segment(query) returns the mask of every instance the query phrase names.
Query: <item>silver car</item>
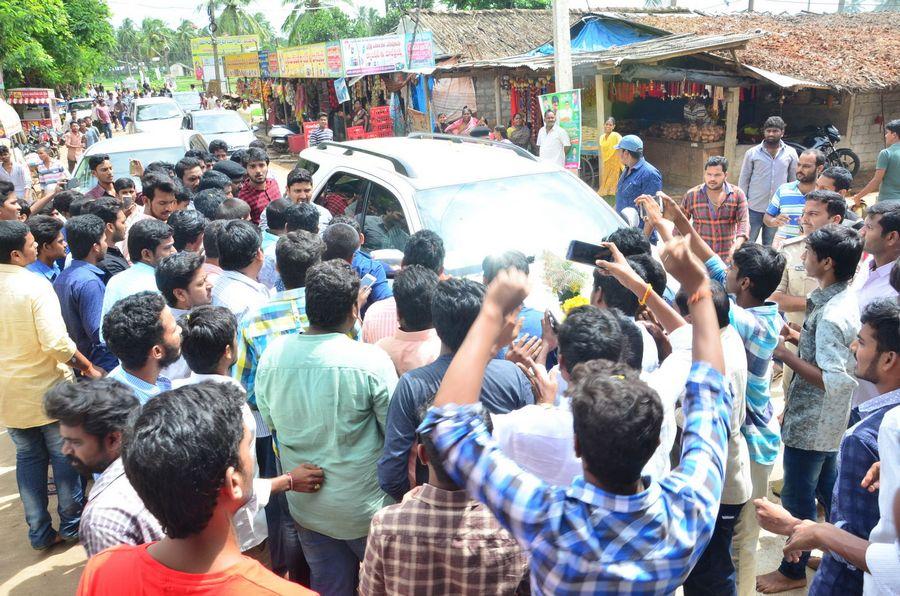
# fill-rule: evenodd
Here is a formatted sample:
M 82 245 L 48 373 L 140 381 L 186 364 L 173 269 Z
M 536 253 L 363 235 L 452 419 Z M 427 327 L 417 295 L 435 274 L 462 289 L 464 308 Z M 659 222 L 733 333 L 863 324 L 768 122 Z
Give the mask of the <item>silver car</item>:
M 206 110 L 193 112 L 185 116 L 183 128 L 200 132 L 209 143 L 215 140 L 222 140 L 227 144 L 229 153 L 238 150 L 246 150 L 251 142 L 256 141 L 256 136 L 244 120 L 236 111 L 220 109 L 221 110 Z
M 127 127 L 127 133 L 151 132 L 150 133 L 167 131 L 171 133 L 181 128 L 184 112 L 172 98 L 166 97 L 149 97 L 135 99 L 130 108 L 128 116 L 129 120 Z

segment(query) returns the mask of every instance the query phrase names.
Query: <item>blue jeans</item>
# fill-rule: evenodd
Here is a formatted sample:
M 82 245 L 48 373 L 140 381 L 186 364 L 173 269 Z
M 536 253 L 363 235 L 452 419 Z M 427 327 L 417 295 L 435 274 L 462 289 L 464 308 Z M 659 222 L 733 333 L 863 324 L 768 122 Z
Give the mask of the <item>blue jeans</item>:
M 805 450 L 784 446 L 784 483 L 781 495 L 782 504 L 795 518 L 813 520 L 817 520 L 816 498 L 825 510 L 826 519 L 829 518 L 833 490 L 836 479 L 836 452 L 822 452 Z M 786 577 L 793 579 L 805 578 L 805 568 L 810 552 L 804 552 L 799 563 L 789 563 L 784 559 L 778 569 Z
M 762 231 L 762 244 L 766 246 L 771 246 L 775 237 L 777 232 L 777 228 L 767 226 L 763 223 L 764 213 L 755 211 L 750 208 L 749 213 L 750 229 L 748 242 L 756 242 L 757 237 Z
M 736 572 L 732 558 L 732 544 L 735 527 L 744 504 L 733 505 L 721 504 L 712 536 L 702 555 L 690 573 L 683 586 L 685 596 L 734 596 L 736 592 Z
M 300 542 L 311 572 L 311 589 L 323 596 L 355 596 L 357 592 L 359 568 L 365 554 L 367 536 L 351 540 L 339 540 L 298 526 Z
M 16 447 L 16 478 L 25 513 L 26 521 L 29 527 L 29 539 L 32 547 L 38 549 L 49 545 L 56 539 L 57 533 L 53 528 L 48 508 L 48 464 L 53 466 L 54 481 L 57 488 L 58 510 L 60 521 L 60 534 L 65 538 L 77 537 L 84 499 L 80 477 L 62 452 L 62 439 L 59 433 L 58 422 L 46 425 L 24 429 L 9 428 L 8 432 Z

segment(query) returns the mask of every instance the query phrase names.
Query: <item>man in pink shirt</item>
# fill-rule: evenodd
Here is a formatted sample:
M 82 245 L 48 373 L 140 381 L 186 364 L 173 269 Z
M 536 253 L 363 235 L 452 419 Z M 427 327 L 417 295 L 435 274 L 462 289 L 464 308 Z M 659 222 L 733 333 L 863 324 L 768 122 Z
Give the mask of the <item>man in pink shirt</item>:
M 432 297 L 439 280 L 438 276 L 435 272 L 420 265 L 411 265 L 404 268 L 396 277 L 393 288 L 399 327 L 392 336 L 379 340 L 376 345 L 387 352 L 393 363 L 399 377 L 409 371 L 431 363 L 440 355 L 441 342 L 433 326 L 431 308 Z
M 443 241 L 438 234 L 430 230 L 422 230 L 410 236 L 405 247 L 403 260 L 401 264 L 403 268 L 413 265 L 420 265 L 435 272 L 441 280 L 445 278 L 443 263 L 445 254 Z M 397 313 L 397 304 L 393 296 L 373 303 L 366 311 L 361 335 L 366 343 L 376 343 L 382 339 L 392 337 L 399 328 Z
M 98 105 L 96 109 L 98 118 L 100 122 L 100 129 L 107 139 L 112 138 L 112 117 L 109 109 L 104 99 L 98 100 Z

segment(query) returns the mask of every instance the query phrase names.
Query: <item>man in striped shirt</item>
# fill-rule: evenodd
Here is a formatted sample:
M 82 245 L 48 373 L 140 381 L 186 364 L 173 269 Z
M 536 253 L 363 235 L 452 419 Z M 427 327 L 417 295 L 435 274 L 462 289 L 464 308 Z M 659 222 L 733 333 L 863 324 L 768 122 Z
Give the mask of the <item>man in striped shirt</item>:
M 40 160 L 37 171 L 40 186 L 43 193 L 52 192 L 58 187 L 59 183 L 66 181 L 69 177 L 66 169 L 59 161 L 51 158 L 46 147 L 42 145 L 37 150 L 37 154 Z
M 309 134 L 309 146 L 313 147 L 324 141 L 329 141 L 333 140 L 333 131 L 328 128 L 328 114 L 325 112 L 320 112 L 318 118 L 318 127 Z
M 778 249 L 784 241 L 798 236 L 802 234 L 800 219 L 804 209 L 806 195 L 816 189 L 816 180 L 824 168 L 825 156 L 820 150 L 810 149 L 800 155 L 796 173 L 796 180 L 780 185 L 770 201 L 763 219 L 766 226 L 778 229 L 773 244 Z

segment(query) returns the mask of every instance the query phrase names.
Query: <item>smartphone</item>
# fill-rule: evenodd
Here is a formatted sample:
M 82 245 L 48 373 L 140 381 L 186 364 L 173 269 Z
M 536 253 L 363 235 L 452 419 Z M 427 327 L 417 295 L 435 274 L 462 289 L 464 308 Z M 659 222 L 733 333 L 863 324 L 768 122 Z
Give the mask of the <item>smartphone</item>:
M 612 255 L 610 250 L 605 247 L 576 240 L 571 240 L 565 259 L 593 266 L 597 260 L 610 260 Z
M 129 160 L 129 174 L 133 176 L 137 176 L 141 175 L 140 161 L 133 159 Z
M 663 204 L 663 200 L 661 196 L 659 191 L 652 197 L 657 204 L 661 214 L 664 209 Z M 644 206 L 640 204 L 639 212 L 641 219 L 645 219 L 647 216 L 646 210 Z
M 549 309 L 545 311 L 548 319 L 549 324 L 551 328 L 554 333 L 558 334 L 559 327 L 559 323 L 557 319 L 553 313 Z
M 360 282 L 362 287 L 371 287 L 376 281 L 376 277 L 370 273 L 368 273 L 361 278 Z

